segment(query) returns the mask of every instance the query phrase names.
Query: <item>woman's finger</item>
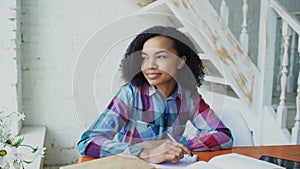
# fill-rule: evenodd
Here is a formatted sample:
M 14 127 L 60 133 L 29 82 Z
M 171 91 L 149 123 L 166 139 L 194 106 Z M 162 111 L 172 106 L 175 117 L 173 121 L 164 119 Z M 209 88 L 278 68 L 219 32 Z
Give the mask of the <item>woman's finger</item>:
M 193 156 L 192 152 L 185 146 L 183 144 L 179 143 L 178 144 L 177 146 L 181 148 L 184 152 L 190 156 Z
M 180 143 L 176 143 L 176 142 L 171 141 L 167 143 L 169 144 L 168 145 L 172 147 L 172 149 L 176 150 L 177 151 L 183 151 L 190 156 L 193 156 L 191 152 L 187 147 Z
M 180 161 L 181 159 L 181 158 L 174 154 L 165 154 L 166 161 L 167 160 L 173 162 L 171 163 L 176 163 Z
M 177 156 L 175 157 L 179 157 L 177 158 L 182 159 L 184 156 L 184 154 L 182 150 L 181 151 L 177 151 L 172 149 L 168 151 L 168 154 L 173 154 Z

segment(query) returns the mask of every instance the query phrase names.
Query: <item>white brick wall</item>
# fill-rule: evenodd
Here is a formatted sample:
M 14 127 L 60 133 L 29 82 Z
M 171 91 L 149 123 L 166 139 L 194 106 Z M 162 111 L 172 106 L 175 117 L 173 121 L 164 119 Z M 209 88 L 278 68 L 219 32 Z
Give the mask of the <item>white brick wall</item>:
M 9 0 L 0 0 L 0 20 L 1 24 L 0 29 L 0 77 L 1 81 L 0 86 L 0 111 L 3 110 L 9 113 L 17 110 L 17 96 L 16 92 L 17 76 L 16 52 L 15 48 L 16 48 L 15 40 L 16 38 L 16 2 Z
M 76 146 L 76 144 L 82 132 L 82 130 L 77 119 L 73 103 L 72 82 L 76 61 L 81 49 L 92 34 L 106 24 L 125 15 L 135 12 L 138 8 L 135 0 L 124 1 L 116 0 L 91 0 L 87 1 L 73 0 L 21 0 L 22 16 L 21 30 L 22 36 L 22 49 L 21 53 L 22 57 L 23 95 L 23 106 L 27 116 L 24 122 L 27 125 L 47 125 L 47 132 L 45 144 L 47 148 L 44 160 L 45 166 L 64 165 L 76 162 L 78 156 Z
M 137 0 L 90 0 L 86 1 L 80 0 L 19 0 L 21 4 L 22 23 L 21 25 L 22 49 L 20 55 L 22 60 L 23 92 L 23 108 L 26 114 L 25 125 L 47 125 L 47 132 L 45 144 L 47 148 L 44 161 L 44 164 L 48 166 L 59 166 L 76 162 L 78 156 L 76 148 L 76 144 L 82 132 L 82 129 L 77 119 L 73 101 L 74 95 L 72 91 L 72 86 L 73 74 L 79 54 L 86 42 L 97 30 L 108 23 L 127 15 L 136 12 L 138 9 Z M 1 46 L 0 47 L 0 76 L 2 85 L 2 79 L 6 79 L 5 84 L 12 91 L 8 96 L 2 97 L 1 92 L 8 91 L 1 86 L 0 101 L 5 100 L 8 104 L 15 103 L 16 95 L 12 89 L 11 84 L 16 84 L 16 65 L 12 58 L 7 53 L 5 58 L 2 58 L 2 49 L 6 49 L 2 40 L 2 31 L 0 31 Z M 112 92 L 101 88 L 97 92 L 105 95 L 105 100 L 99 96 L 95 96 L 99 103 L 100 107 L 106 104 L 105 101 Z M 2 3 L 11 0 L 0 0 L 0 21 L 2 21 Z M 9 71 L 1 71 L 8 62 L 11 66 Z M 91 120 L 90 114 L 94 114 L 98 112 L 86 112 L 87 120 Z M 112 49 L 111 54 L 119 54 L 125 52 Z M 103 80 L 101 78 L 95 83 L 99 84 L 108 82 L 107 79 Z M 106 66 L 115 66 L 120 60 L 113 60 L 114 64 Z M 10 72 L 14 78 L 10 79 L 6 72 Z M 143 25 L 143 22 L 136 22 L 135 25 Z M 108 42 L 111 38 L 105 38 Z M 102 77 L 100 71 L 98 77 Z M 107 76 L 104 71 L 102 75 Z M 99 43 L 99 48 L 103 47 Z M 3 28 L 1 23 L 0 30 Z M 111 71 L 115 71 L 113 67 Z
M 17 43 L 17 29 L 18 25 L 17 18 L 17 5 L 16 1 L 8 0 L 0 0 L 0 24 L 1 22 L 0 31 L 0 90 L 0 111 L 4 111 L 6 113 L 10 113 L 14 111 L 20 110 L 18 104 L 18 100 L 19 100 L 18 96 L 20 96 L 18 92 L 20 88 L 18 88 L 19 78 L 20 78 L 17 73 L 19 69 L 17 64 L 18 60 L 17 55 L 17 51 L 19 47 L 19 43 Z M 21 127 L 21 122 L 16 121 L 12 125 L 11 129 L 13 134 L 17 135 Z

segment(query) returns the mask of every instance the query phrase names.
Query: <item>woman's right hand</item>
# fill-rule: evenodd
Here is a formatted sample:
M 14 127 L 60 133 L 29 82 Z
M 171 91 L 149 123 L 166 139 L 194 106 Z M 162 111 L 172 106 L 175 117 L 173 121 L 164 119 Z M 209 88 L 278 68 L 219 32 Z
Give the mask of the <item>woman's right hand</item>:
M 165 161 L 170 161 L 174 163 L 178 162 L 184 157 L 184 153 L 188 154 L 188 155 L 192 156 L 191 151 L 181 143 L 174 142 L 168 139 L 164 139 L 166 140 L 149 141 L 145 141 L 137 144 L 135 145 L 140 146 L 144 148 L 144 150 L 140 153 L 139 158 L 140 158 L 148 162 L 155 163 L 161 163 Z

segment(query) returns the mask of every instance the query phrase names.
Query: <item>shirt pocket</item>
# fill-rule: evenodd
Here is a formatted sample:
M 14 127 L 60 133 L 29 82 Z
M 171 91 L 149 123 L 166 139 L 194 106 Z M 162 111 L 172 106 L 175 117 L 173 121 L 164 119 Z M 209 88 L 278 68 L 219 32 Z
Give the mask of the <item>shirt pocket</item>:
M 154 124 L 139 120 L 135 120 L 137 121 L 133 121 L 133 126 L 132 126 L 134 130 L 132 131 L 136 132 L 137 131 L 142 139 L 145 140 L 152 140 L 156 139 L 159 134 L 160 126 L 155 124 Z

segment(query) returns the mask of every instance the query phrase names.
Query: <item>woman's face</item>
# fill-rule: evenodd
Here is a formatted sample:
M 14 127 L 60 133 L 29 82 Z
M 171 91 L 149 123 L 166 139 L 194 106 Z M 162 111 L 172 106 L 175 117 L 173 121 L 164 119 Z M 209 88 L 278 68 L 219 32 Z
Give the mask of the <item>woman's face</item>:
M 185 57 L 180 58 L 177 56 L 178 52 L 173 48 L 173 41 L 167 37 L 161 36 L 157 36 L 147 40 L 144 44 L 142 51 L 142 56 L 141 54 L 142 60 L 141 69 L 145 78 L 146 78 L 149 84 L 157 87 L 158 88 L 161 86 L 168 86 L 176 84 L 175 78 L 177 70 L 184 65 Z

